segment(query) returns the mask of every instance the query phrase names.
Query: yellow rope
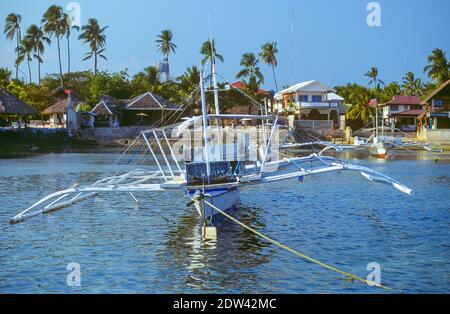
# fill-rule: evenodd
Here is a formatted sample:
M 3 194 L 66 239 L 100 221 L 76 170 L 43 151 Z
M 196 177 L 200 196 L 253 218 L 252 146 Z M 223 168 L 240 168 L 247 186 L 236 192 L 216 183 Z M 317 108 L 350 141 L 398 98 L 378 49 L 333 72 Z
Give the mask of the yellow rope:
M 381 288 L 388 290 L 393 290 L 393 289 L 383 285 L 374 282 L 370 282 L 367 280 L 358 276 L 341 270 L 337 268 L 324 263 L 318 260 L 308 256 L 289 247 L 257 231 L 241 222 L 235 218 L 226 213 L 212 204 L 205 200 L 203 201 L 223 215 L 229 219 L 243 227 L 248 230 L 263 238 L 272 243 L 288 251 L 309 261 L 336 272 L 345 276 L 349 277 L 350 281 L 357 280 L 363 283 Z

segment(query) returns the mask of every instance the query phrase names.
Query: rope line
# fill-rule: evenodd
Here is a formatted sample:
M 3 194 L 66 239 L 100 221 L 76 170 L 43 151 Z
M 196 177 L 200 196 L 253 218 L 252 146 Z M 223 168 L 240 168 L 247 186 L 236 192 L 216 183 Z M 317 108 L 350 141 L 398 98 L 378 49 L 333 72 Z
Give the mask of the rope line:
M 279 247 L 288 251 L 302 258 L 319 265 L 323 267 L 348 277 L 351 281 L 356 280 L 366 284 L 374 286 L 387 290 L 393 290 L 392 288 L 373 282 L 369 282 L 368 280 L 348 272 L 344 271 L 313 258 L 296 250 L 291 248 L 286 245 L 279 242 L 263 234 L 241 222 L 235 218 L 228 214 L 223 211 L 207 201 L 208 200 L 203 200 L 206 204 L 210 206 L 226 217 L 244 228 L 274 244 Z

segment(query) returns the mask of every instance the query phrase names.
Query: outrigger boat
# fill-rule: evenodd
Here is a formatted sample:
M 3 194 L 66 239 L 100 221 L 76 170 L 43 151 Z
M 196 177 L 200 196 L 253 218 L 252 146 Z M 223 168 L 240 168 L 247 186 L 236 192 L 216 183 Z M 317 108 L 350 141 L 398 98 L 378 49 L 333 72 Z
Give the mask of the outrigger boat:
M 19 223 L 30 217 L 55 211 L 103 194 L 116 193 L 124 193 L 136 201 L 135 192 L 157 193 L 178 190 L 185 194 L 195 206 L 204 224 L 213 222 L 213 218 L 217 213 L 209 203 L 222 210 L 226 210 L 236 205 L 239 199 L 239 192 L 241 188 L 273 183 L 283 180 L 302 181 L 304 177 L 330 172 L 343 171 L 354 171 L 371 181 L 387 184 L 406 194 L 410 195 L 414 192 L 402 183 L 369 168 L 356 165 L 322 154 L 330 149 L 339 149 L 338 145 L 326 145 L 322 151 L 299 157 L 280 156 L 278 138 L 278 116 L 269 114 L 251 115 L 239 115 L 221 114 L 219 110 L 218 91 L 214 66 L 212 67 L 215 114 L 209 114 L 207 110 L 203 75 L 201 72 L 200 87 L 202 110 L 202 115 L 192 117 L 180 123 L 160 128 L 154 128 L 141 132 L 120 157 L 129 156 L 134 162 L 132 170 L 118 170 L 114 174 L 87 185 L 74 185 L 46 196 L 9 220 L 11 224 Z M 243 119 L 254 121 L 257 128 L 223 126 L 224 120 L 238 121 Z

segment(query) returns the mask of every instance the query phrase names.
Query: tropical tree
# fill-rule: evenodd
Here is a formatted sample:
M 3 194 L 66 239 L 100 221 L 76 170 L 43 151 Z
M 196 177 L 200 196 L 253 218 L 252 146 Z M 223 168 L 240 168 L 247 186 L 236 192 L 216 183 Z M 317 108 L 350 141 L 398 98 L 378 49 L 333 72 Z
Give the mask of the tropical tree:
M 383 90 L 383 97 L 385 101 L 389 100 L 393 98 L 393 96 L 400 95 L 402 92 L 401 87 L 398 82 L 394 81 L 386 85 L 385 86 Z
M 147 91 L 158 93 L 163 89 L 163 85 L 160 79 L 160 74 L 157 67 L 149 66 L 142 71 L 136 74 L 131 81 L 131 85 L 135 96 L 143 93 Z
M 215 39 L 211 39 L 213 40 L 208 40 L 203 43 L 201 47 L 200 52 L 203 56 L 202 61 L 201 59 L 201 64 L 204 65 L 209 61 L 210 63 L 210 71 L 211 75 L 210 80 L 210 84 L 212 87 L 212 80 L 213 64 L 216 64 L 216 59 L 224 63 L 224 59 L 222 55 L 218 53 L 217 52 L 215 43 Z
M 9 13 L 5 19 L 4 32 L 6 35 L 7 39 L 12 40 L 16 39 L 16 42 L 17 60 L 19 57 L 18 53 L 21 39 L 21 29 L 20 25 L 21 21 L 22 20 L 21 15 L 14 13 Z M 16 67 L 15 79 L 18 80 L 18 64 L 16 59 L 15 67 Z
M 29 39 L 25 38 L 20 41 L 20 44 L 18 48 L 16 48 L 18 55 L 18 59 L 16 60 L 16 64 L 19 65 L 26 59 L 28 68 L 29 78 L 29 82 L 31 85 L 32 81 L 31 71 L 30 62 L 31 60 L 32 62 L 33 44 Z
M 360 86 L 356 86 L 349 95 L 352 101 L 352 105 L 346 113 L 346 118 L 350 120 L 358 120 L 364 124 L 371 120 L 375 114 L 375 109 L 369 105 L 370 100 L 374 97 L 373 91 L 364 87 Z
M 71 71 L 71 61 L 70 44 L 70 40 L 71 32 L 72 28 L 74 30 L 79 31 L 79 27 L 75 25 L 72 26 L 70 15 L 66 14 L 64 14 L 64 18 L 66 25 L 66 29 L 67 49 L 67 55 L 68 65 L 68 69 L 67 73 L 70 73 Z
M 106 60 L 108 59 L 103 55 L 104 50 L 105 52 L 106 38 L 105 31 L 107 26 L 101 28 L 98 22 L 95 18 L 91 18 L 88 20 L 88 24 L 83 26 L 82 29 L 83 32 L 79 35 L 79 39 L 83 40 L 84 42 L 89 44 L 91 51 L 85 54 L 84 60 L 90 59 L 92 56 L 94 59 L 94 75 L 97 75 L 98 69 L 98 56 Z
M 278 87 L 276 79 L 275 70 L 276 65 L 277 67 L 277 61 L 276 54 L 278 53 L 277 44 L 276 42 L 268 42 L 263 45 L 261 49 L 262 49 L 261 53 L 259 55 L 266 65 L 273 67 L 272 68 L 272 72 L 277 92 L 278 91 Z
M 254 98 L 258 98 L 260 85 L 264 82 L 264 77 L 260 70 L 259 65 L 259 59 L 252 53 L 244 53 L 241 59 L 240 64 L 243 68 L 237 73 L 236 78 L 241 79 L 244 83 L 244 88 L 247 93 Z M 253 104 L 249 103 L 248 113 L 251 114 Z
M 12 72 L 6 67 L 2 67 L 1 69 L 0 67 L 0 81 L 10 81 L 11 79 Z
M 428 61 L 428 65 L 424 67 L 424 72 L 439 85 L 447 81 L 450 77 L 450 61 L 446 57 L 446 53 L 441 49 L 437 48 L 432 51 L 432 54 L 427 57 Z
M 236 78 L 248 78 L 247 82 L 243 81 L 249 86 L 250 81 L 255 82 L 259 85 L 260 84 L 264 83 L 264 77 L 260 70 L 259 65 L 259 59 L 252 53 L 246 53 L 242 56 L 240 64 L 243 68 L 240 70 L 236 76 Z
M 12 73 L 7 67 L 4 67 L 0 68 L 0 87 L 4 89 L 6 89 L 10 82 Z
M 381 86 L 379 85 L 385 85 L 383 81 L 382 80 L 378 78 L 378 70 L 376 67 L 372 67 L 369 71 L 365 73 L 365 77 L 366 76 L 370 78 L 368 85 L 372 85 L 377 92 L 380 92 L 381 90 Z
M 173 34 L 171 30 L 167 29 L 160 32 L 162 33 L 156 37 L 159 39 L 155 40 L 156 41 L 158 50 L 162 53 L 164 57 L 164 61 L 168 61 L 168 59 L 169 55 L 172 51 L 174 54 L 177 47 L 172 41 L 173 37 Z
M 60 38 L 65 34 L 67 29 L 66 26 L 66 20 L 61 6 L 51 5 L 44 14 L 42 19 L 43 27 L 44 32 L 49 35 L 49 37 L 55 36 L 57 41 L 58 59 L 59 64 L 60 80 L 60 87 L 64 87 L 63 79 L 63 75 L 61 59 Z
M 415 74 L 411 72 L 407 72 L 403 78 L 402 85 L 403 88 L 405 92 L 405 94 L 416 95 L 421 95 L 422 83 L 420 78 L 415 78 Z
M 176 103 L 182 103 L 189 107 L 185 114 L 192 115 L 195 105 L 198 100 L 198 94 L 194 93 L 198 87 L 200 82 L 200 72 L 196 66 L 192 66 L 187 68 L 185 72 L 180 76 L 176 78 L 178 82 L 176 92 L 178 99 L 171 98 L 179 102 Z
M 188 94 L 192 93 L 199 85 L 200 79 L 200 73 L 197 67 L 195 66 L 191 66 L 186 69 L 186 71 L 180 76 L 176 78 L 179 82 L 179 86 L 182 90 Z
M 27 29 L 27 32 L 25 38 L 26 40 L 31 42 L 32 48 L 34 53 L 33 55 L 37 61 L 38 65 L 38 81 L 40 86 L 41 80 L 41 69 L 40 67 L 43 62 L 42 55 L 45 49 L 44 47 L 44 43 L 50 45 L 51 41 L 48 37 L 44 36 L 44 33 L 41 28 L 34 24 Z

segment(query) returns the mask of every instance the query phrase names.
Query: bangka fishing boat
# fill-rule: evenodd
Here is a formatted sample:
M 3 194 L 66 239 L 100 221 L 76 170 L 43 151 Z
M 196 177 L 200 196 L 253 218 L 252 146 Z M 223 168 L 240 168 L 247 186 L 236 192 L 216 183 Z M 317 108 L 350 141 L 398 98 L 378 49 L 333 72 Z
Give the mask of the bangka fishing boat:
M 154 128 L 141 132 L 120 156 L 119 160 L 129 158 L 114 174 L 87 185 L 76 184 L 46 196 L 9 220 L 11 224 L 19 223 L 30 217 L 55 211 L 103 194 L 118 193 L 127 194 L 136 202 L 135 192 L 160 193 L 176 190 L 182 191 L 195 207 L 204 224 L 213 222 L 213 217 L 219 212 L 213 208 L 226 210 L 236 205 L 239 199 L 239 189 L 262 184 L 268 184 L 284 180 L 301 181 L 308 176 L 345 170 L 357 172 L 370 181 L 387 184 L 406 194 L 412 195 L 413 191 L 401 183 L 374 170 L 324 155 L 328 149 L 340 150 L 339 146 L 322 143 L 325 149 L 300 157 L 283 156 L 280 152 L 280 148 L 300 144 L 296 143 L 278 143 L 279 135 L 278 117 L 262 109 L 259 115 L 223 114 L 219 111 L 218 92 L 214 65 L 212 74 L 213 88 L 208 91 L 214 93 L 215 114 L 208 113 L 204 85 L 206 80 L 201 72 L 199 89 L 201 97 L 202 114 L 185 119 L 180 123 L 158 128 Z M 238 121 L 243 119 L 254 122 L 252 127 L 224 126 L 224 121 Z M 312 143 L 302 143 L 306 146 Z

